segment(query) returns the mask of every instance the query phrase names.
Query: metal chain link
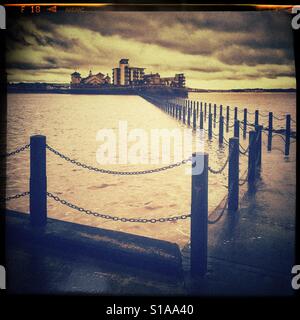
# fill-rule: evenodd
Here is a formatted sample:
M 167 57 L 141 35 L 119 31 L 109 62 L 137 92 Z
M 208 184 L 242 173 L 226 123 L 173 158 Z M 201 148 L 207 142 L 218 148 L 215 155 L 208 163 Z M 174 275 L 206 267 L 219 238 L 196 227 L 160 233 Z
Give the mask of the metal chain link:
M 188 158 L 178 162 L 162 167 L 148 170 L 138 171 L 117 171 L 100 168 L 93 167 L 80 162 L 75 160 L 68 157 L 51 147 L 47 144 L 46 146 L 48 150 L 65 160 L 71 163 L 88 170 L 102 173 L 106 174 L 125 175 L 137 175 L 153 173 L 164 171 L 185 164 L 190 161 L 191 161 L 191 157 Z
M 244 149 L 244 151 L 239 150 L 239 153 L 242 155 L 247 156 L 248 155 L 249 147 L 249 145 L 247 149 Z
M 244 179 L 240 179 L 239 182 L 239 186 L 243 186 L 248 180 L 248 175 L 247 177 L 248 173 L 248 169 L 244 172 L 243 177 L 246 177 Z
M 285 139 L 281 134 L 277 133 L 273 134 L 272 133 L 272 138 L 276 137 L 277 136 L 281 138 L 284 143 L 286 143 Z
M 285 117 L 281 117 L 283 118 L 276 117 L 274 114 L 273 117 L 274 118 L 277 120 L 282 121 L 283 120 L 287 118 Z
M 248 180 L 246 177 L 244 180 L 240 180 L 239 185 L 239 186 L 243 186 Z
M 28 191 L 21 193 L 11 196 L 5 198 L 1 198 L 0 201 L 1 202 L 6 202 L 11 200 L 16 199 L 29 195 L 31 193 Z
M 80 212 L 100 218 L 115 221 L 125 222 L 144 223 L 170 222 L 180 220 L 184 220 L 190 217 L 192 215 L 188 214 L 184 214 L 179 216 L 156 218 L 128 218 L 113 216 L 96 212 L 80 207 L 65 200 L 49 192 L 47 192 L 47 196 L 64 205 Z
M 9 157 L 15 155 L 24 151 L 30 147 L 30 144 L 26 144 L 28 145 L 25 145 L 9 153 L 4 154 L 0 155 L 0 157 Z
M 215 212 L 219 209 L 220 205 L 224 200 L 226 198 L 225 204 L 224 205 L 220 213 L 217 218 L 213 219 L 215 220 L 209 220 L 208 218 L 208 224 L 212 224 L 210 225 L 217 223 L 222 217 L 227 207 L 229 199 L 228 196 L 225 196 L 221 201 L 217 207 L 215 208 L 213 212 Z
M 258 114 L 262 117 L 266 117 L 265 118 L 269 116 L 269 114 L 265 114 L 261 112 L 261 113 Z
M 241 148 L 242 150 L 243 151 L 239 150 L 240 154 L 245 155 L 247 154 L 249 149 L 249 144 L 248 147 L 246 149 L 239 143 L 240 150 Z
M 224 137 L 226 136 L 223 136 L 223 139 L 227 145 L 229 145 L 229 141 Z
M 213 174 L 220 174 L 226 167 L 229 161 L 229 156 L 228 156 L 225 162 L 222 167 L 218 170 L 216 170 L 212 168 L 209 166 L 208 165 L 208 170 Z

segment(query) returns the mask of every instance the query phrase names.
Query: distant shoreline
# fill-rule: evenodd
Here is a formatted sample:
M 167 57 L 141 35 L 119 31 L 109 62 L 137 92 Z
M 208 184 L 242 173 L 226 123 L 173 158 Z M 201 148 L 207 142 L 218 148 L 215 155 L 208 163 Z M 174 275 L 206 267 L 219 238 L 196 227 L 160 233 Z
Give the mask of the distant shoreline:
M 133 87 L 115 87 L 111 86 L 107 87 L 84 88 L 75 88 L 77 89 L 70 88 L 69 84 L 45 83 L 8 83 L 7 88 L 7 93 L 46 93 L 81 94 L 122 94 L 134 94 L 138 92 L 137 88 Z M 146 90 L 155 91 L 159 90 L 168 91 L 184 91 L 190 93 L 295 93 L 297 89 L 293 88 L 279 88 L 269 89 L 257 88 L 235 89 L 210 89 L 182 88 L 182 90 L 178 90 L 167 87 L 165 88 L 159 88 L 154 86 L 152 87 L 146 87 L 142 89 L 142 91 Z
M 222 93 L 233 92 L 233 93 L 240 92 L 257 92 L 274 92 L 296 92 L 296 89 L 292 88 L 284 89 L 280 88 L 274 89 L 264 89 L 260 88 L 248 89 L 237 89 L 219 90 L 201 89 L 194 89 L 188 88 L 188 92 L 203 93 L 210 93 L 210 92 L 214 93 L 218 92 Z

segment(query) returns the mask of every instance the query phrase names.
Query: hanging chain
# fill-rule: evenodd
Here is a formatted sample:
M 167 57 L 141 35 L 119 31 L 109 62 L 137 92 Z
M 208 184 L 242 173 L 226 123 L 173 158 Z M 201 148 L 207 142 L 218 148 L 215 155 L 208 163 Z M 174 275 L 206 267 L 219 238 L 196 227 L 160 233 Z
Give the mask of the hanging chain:
M 225 162 L 221 168 L 217 170 L 214 169 L 209 166 L 208 169 L 212 174 L 220 174 L 226 167 L 229 161 L 229 156 L 228 156 Z
M 80 212 L 100 218 L 115 221 L 125 222 L 146 223 L 168 222 L 171 222 L 179 220 L 184 220 L 190 217 L 192 215 L 188 214 L 184 214 L 179 216 L 156 218 L 128 218 L 113 216 L 106 214 L 96 212 L 80 207 L 65 200 L 49 192 L 47 192 L 47 196 L 64 205 Z
M 5 198 L 1 198 L 0 201 L 1 202 L 6 202 L 11 200 L 16 199 L 29 195 L 31 193 L 28 191 L 21 193 L 11 196 Z
M 139 175 L 153 173 L 159 172 L 174 168 L 182 165 L 187 163 L 187 162 L 191 161 L 191 157 L 188 158 L 178 162 L 162 167 L 148 170 L 138 171 L 117 171 L 100 168 L 93 167 L 80 162 L 70 158 L 61 153 L 48 145 L 46 145 L 47 149 L 49 150 L 56 155 L 69 162 L 82 168 L 87 169 L 91 171 L 98 172 L 106 174 L 125 175 Z
M 9 153 L 8 153 L 1 155 L 0 156 L 1 157 L 9 157 L 15 155 L 24 151 L 30 147 L 30 144 L 26 144 L 28 145 L 25 145 Z

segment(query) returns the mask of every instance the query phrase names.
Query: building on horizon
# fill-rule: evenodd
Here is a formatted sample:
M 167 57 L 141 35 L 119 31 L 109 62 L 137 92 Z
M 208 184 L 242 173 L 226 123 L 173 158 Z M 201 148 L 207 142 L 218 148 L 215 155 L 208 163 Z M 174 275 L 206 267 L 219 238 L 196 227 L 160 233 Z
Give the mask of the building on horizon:
M 113 81 L 113 85 L 118 86 L 164 86 L 180 88 L 185 88 L 185 77 L 183 73 L 177 74 L 173 77 L 161 77 L 159 73 L 155 73 L 145 74 L 145 68 L 139 67 L 130 67 L 129 63 L 129 59 L 123 57 L 119 62 L 119 67 L 112 69 Z
M 75 70 L 75 72 L 71 74 L 71 88 L 83 87 L 87 88 L 92 87 L 92 88 L 101 86 L 106 85 L 110 85 L 111 83 L 111 79 L 108 74 L 106 76 L 100 72 L 94 75 L 93 75 L 91 69 L 89 73 L 89 74 L 86 78 L 82 78 L 80 73 L 76 72 Z
M 113 79 L 113 84 L 116 85 L 125 86 L 132 85 L 136 85 L 140 84 L 143 79 L 144 73 L 145 68 L 135 67 L 130 67 L 129 64 L 129 59 L 122 58 L 119 62 L 119 67 L 115 68 L 112 69 Z
M 153 87 L 157 86 L 178 88 L 185 88 L 185 75 L 182 73 L 176 74 L 172 77 L 161 77 L 159 73 L 155 73 L 145 74 L 145 68 L 141 67 L 131 67 L 129 64 L 129 59 L 123 57 L 119 62 L 119 67 L 112 69 L 112 84 L 111 79 L 108 74 L 106 76 L 100 72 L 96 74 L 92 74 L 92 70 L 87 77 L 83 78 L 80 73 L 76 71 L 71 74 L 71 88 L 92 88 L 106 86 L 142 86 Z
M 151 74 L 153 73 L 149 74 L 144 75 L 144 84 L 148 86 L 158 86 L 156 85 L 162 86 L 166 86 L 180 88 L 184 88 L 185 86 L 185 77 L 183 73 L 179 74 L 175 74 L 175 76 L 173 77 L 160 77 L 160 73 Z

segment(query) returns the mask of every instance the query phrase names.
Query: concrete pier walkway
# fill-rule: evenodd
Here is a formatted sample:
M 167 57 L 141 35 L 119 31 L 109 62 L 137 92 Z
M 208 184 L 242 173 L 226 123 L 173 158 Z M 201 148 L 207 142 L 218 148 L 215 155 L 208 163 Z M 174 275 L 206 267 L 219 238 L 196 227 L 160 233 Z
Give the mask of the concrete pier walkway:
M 294 294 L 291 284 L 291 270 L 294 263 L 295 223 L 295 199 L 291 193 L 287 200 L 288 188 L 277 189 L 278 184 L 266 185 L 260 179 L 255 193 L 245 193 L 241 200 L 239 209 L 236 213 L 226 211 L 220 220 L 215 224 L 209 225 L 208 262 L 208 274 L 203 278 L 191 279 L 189 275 L 189 249 L 187 245 L 182 251 L 182 258 L 178 245 L 169 242 L 55 220 L 49 218 L 46 230 L 32 231 L 29 221 L 29 215 L 13 212 L 7 212 L 7 245 L 6 249 L 8 266 L 7 271 L 7 290 L 12 293 L 77 293 L 119 295 L 165 295 L 222 296 L 285 296 Z
M 9 293 L 78 293 L 116 295 L 125 294 L 157 294 L 182 293 L 183 274 L 180 250 L 177 245 L 169 242 L 113 231 L 76 224 L 48 218 L 46 226 L 41 228 L 33 228 L 30 223 L 28 214 L 6 211 L 6 249 L 7 271 L 7 288 Z
M 291 271 L 295 257 L 295 229 L 294 212 L 289 212 L 290 207 L 285 209 L 277 203 L 286 203 L 286 194 L 275 193 L 275 190 L 266 188 L 262 181 L 258 181 L 256 193 L 245 193 L 238 212 L 225 212 L 222 218 L 218 223 L 209 226 L 208 273 L 204 279 L 191 280 L 188 274 L 189 264 L 189 245 L 183 249 L 183 258 L 186 277 L 186 285 L 188 293 L 193 295 L 242 296 L 285 296 L 294 294 L 291 284 L 292 275 Z M 270 199 L 270 192 L 274 192 L 275 202 Z M 295 199 L 291 198 L 291 207 L 295 206 Z

